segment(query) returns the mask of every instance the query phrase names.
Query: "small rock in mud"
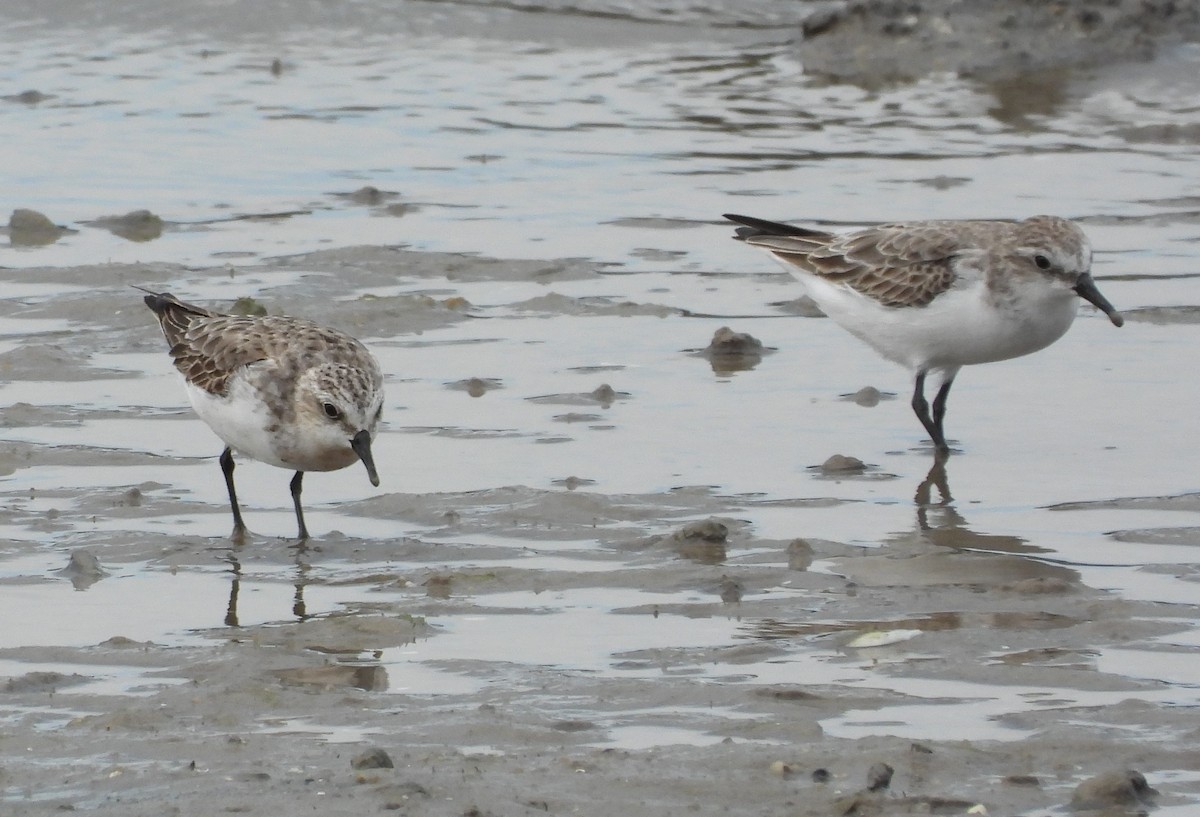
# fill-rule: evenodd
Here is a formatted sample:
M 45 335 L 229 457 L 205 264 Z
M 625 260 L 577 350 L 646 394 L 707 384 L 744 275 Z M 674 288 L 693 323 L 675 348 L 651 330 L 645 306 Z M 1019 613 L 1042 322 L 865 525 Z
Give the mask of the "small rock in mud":
M 314 686 L 326 689 L 334 689 L 340 687 L 352 687 L 368 691 L 382 691 L 388 689 L 387 671 L 381 666 L 326 665 L 317 667 L 305 667 L 275 671 L 276 676 L 285 684 Z
M 44 93 L 34 89 L 30 89 L 16 94 L 0 96 L 5 101 L 29 105 L 35 105 L 56 97 L 54 95 Z
M 569 476 L 565 478 L 552 480 L 550 484 L 566 488 L 569 492 L 581 487 L 596 485 L 596 481 L 591 479 Z
M 1133 770 L 1118 770 L 1106 772 L 1084 781 L 1077 786 L 1072 795 L 1069 808 L 1077 811 L 1086 810 L 1103 811 L 1141 806 L 1154 806 L 1153 799 L 1159 793 L 1149 786 L 1144 776 L 1140 772 Z
M 593 730 L 597 728 L 597 724 L 593 721 L 576 719 L 564 719 L 558 720 L 551 724 L 551 728 L 555 730 L 569 733 Z
M 590 413 L 573 412 L 569 412 L 564 414 L 556 415 L 551 419 L 557 422 L 571 423 L 584 422 L 596 422 L 603 419 L 602 415 Z
M 851 395 L 848 395 L 848 399 L 860 406 L 865 407 L 873 407 L 877 406 L 882 398 L 882 393 L 876 388 L 872 386 L 866 386 Z
M 0 690 L 9 693 L 42 692 L 53 692 L 61 687 L 79 684 L 93 680 L 89 677 L 77 674 L 66 675 L 61 673 L 49 671 L 35 671 L 17 677 L 13 677 L 6 680 Z
M 766 688 L 753 692 L 756 696 L 784 702 L 813 702 L 822 700 L 821 696 L 803 689 L 789 688 Z
M 154 642 L 150 641 L 138 641 L 122 636 L 113 636 L 100 643 L 98 646 L 113 649 L 149 649 L 155 646 Z
M 245 296 L 236 299 L 230 309 L 230 314 L 243 316 L 262 317 L 267 315 L 267 308 L 260 302 L 251 297 Z
M 365 751 L 354 757 L 351 761 L 351 767 L 357 770 L 369 769 L 394 768 L 394 764 L 389 754 L 381 748 L 376 747 Z
M 867 790 L 872 791 L 880 791 L 888 788 L 892 779 L 895 770 L 889 765 L 885 763 L 876 763 L 870 767 L 867 773 Z
M 426 590 L 427 597 L 439 599 L 449 599 L 451 595 L 452 581 L 452 577 L 448 575 L 434 575 L 426 579 L 423 584 Z
M 829 457 L 820 467 L 821 472 L 827 474 L 860 473 L 864 471 L 866 467 L 862 461 L 854 457 L 836 454 Z
M 101 566 L 97 557 L 88 550 L 76 550 L 71 553 L 67 566 L 59 571 L 59 575 L 69 578 L 76 590 L 84 590 L 109 575 Z
M 700 564 L 713 565 L 723 563 L 726 558 L 726 541 L 728 534 L 728 527 L 722 523 L 712 519 L 690 523 L 674 533 L 671 537 L 676 550 L 680 556 Z
M 864 815 L 878 815 L 883 813 L 883 801 L 880 793 L 865 791 L 860 791 L 853 794 L 837 798 L 831 805 L 831 813 L 845 817 L 860 817 Z
M 814 560 L 814 554 L 812 546 L 805 540 L 798 538 L 789 543 L 786 550 L 789 570 L 803 571 L 807 570 Z
M 769 768 L 770 772 L 784 779 L 791 779 L 799 773 L 799 768 L 794 764 L 779 760 L 776 760 L 770 764 Z
M 616 399 L 617 395 L 616 391 L 609 384 L 602 384 L 590 393 L 592 399 L 601 404 L 607 408 Z
M 775 306 L 787 314 L 808 318 L 821 318 L 826 317 L 824 312 L 820 308 L 808 295 L 803 295 L 795 299 L 788 301 L 772 303 L 771 306 Z
M 1009 775 L 1001 779 L 1002 783 L 1006 785 L 1028 787 L 1040 787 L 1041 783 L 1040 779 L 1033 775 Z
M 678 530 L 673 536 L 677 541 L 700 540 L 714 542 L 725 542 L 728 536 L 728 526 L 714 519 L 708 519 L 687 524 Z
M 377 796 L 383 800 L 383 811 L 399 811 L 407 809 L 411 806 L 411 801 L 415 798 L 428 799 L 433 797 L 427 788 L 418 783 L 409 781 L 398 785 L 380 787 L 375 790 Z
M 744 594 L 744 583 L 738 579 L 723 575 L 718 585 L 718 592 L 723 603 L 729 604 L 740 603 Z
M 12 212 L 8 225 L 10 241 L 14 246 L 40 246 L 53 243 L 66 233 L 76 231 L 56 225 L 44 214 L 30 209 L 19 208 Z
M 704 352 L 710 356 L 717 355 L 751 355 L 760 356 L 764 350 L 763 344 L 758 339 L 747 333 L 735 332 L 727 326 L 718 329 Z
M 146 209 L 140 209 L 118 216 L 103 217 L 86 223 L 106 230 L 119 237 L 136 242 L 146 242 L 160 237 L 163 233 L 164 223 L 160 217 Z
M 608 384 L 602 384 L 592 391 L 587 393 L 555 394 L 541 395 L 525 398 L 530 401 L 541 404 L 565 404 L 570 405 L 597 404 L 604 409 L 610 408 L 612 404 L 618 400 L 628 399 L 631 395 L 626 392 L 618 392 Z M 566 421 L 578 421 L 586 415 L 561 415 L 558 419 L 570 418 Z
M 383 191 L 371 185 L 367 185 L 348 193 L 334 193 L 336 197 L 345 199 L 355 204 L 374 206 L 382 204 L 387 201 L 397 198 L 400 194 L 394 191 Z
M 1062 594 L 1074 592 L 1076 588 L 1072 583 L 1058 577 L 1031 577 L 1002 586 L 1001 589 L 1027 595 L 1054 594 Z
M 476 398 L 482 396 L 490 390 L 502 388 L 502 384 L 499 379 L 491 378 L 487 378 L 471 377 L 466 379 L 452 382 L 447 384 L 447 388 L 453 390 L 464 391 L 471 397 Z
M 713 372 L 718 375 L 725 375 L 752 369 L 761 362 L 763 354 L 768 351 L 759 340 L 746 333 L 735 332 L 728 327 L 721 327 L 715 333 L 709 345 L 696 354 L 709 360 Z

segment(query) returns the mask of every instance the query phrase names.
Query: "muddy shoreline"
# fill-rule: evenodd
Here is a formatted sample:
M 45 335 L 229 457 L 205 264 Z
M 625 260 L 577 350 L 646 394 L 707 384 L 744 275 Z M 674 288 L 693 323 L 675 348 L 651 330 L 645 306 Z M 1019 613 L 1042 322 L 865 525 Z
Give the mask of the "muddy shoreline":
M 1194 408 L 1195 292 L 1194 59 L 1187 56 L 1118 81 L 1100 65 L 1161 56 L 1196 37 L 1198 3 L 857 2 L 840 4 L 674 2 L 430 3 L 407 15 L 384 3 L 15 0 L 4 5 L 9 59 L 39 81 L 2 90 L 13 153 L 43 161 L 22 178 L 14 208 L 46 211 L 7 238 L 0 316 L 0 814 L 215 815 L 730 815 L 1056 814 L 1189 814 L 1200 798 L 1196 729 L 1196 522 Z M 1130 320 L 1120 334 L 1087 309 L 1053 349 L 966 375 L 955 394 L 955 454 L 941 472 L 907 405 L 907 377 L 804 308 L 796 281 L 734 243 L 719 214 L 730 210 L 835 228 L 897 218 L 1073 216 L 1095 240 L 1097 280 Z M 249 541 L 234 547 L 214 436 L 190 413 L 153 320 L 132 285 L 168 290 L 220 310 L 245 297 L 271 312 L 315 318 L 363 338 L 384 363 L 388 399 L 375 455 L 383 481 L 374 491 L 359 468 L 304 480 L 311 541 L 298 548 L 284 472 L 247 462 L 238 468 Z
M 807 71 L 838 80 L 873 85 L 917 79 L 930 73 L 947 72 L 986 81 L 1011 79 L 1025 75 L 1054 74 L 1079 69 L 1094 69 L 1149 59 L 1173 46 L 1200 41 L 1200 2 L 1121 0 L 1100 4 L 1092 2 L 990 2 L 986 0 L 924 0 L 909 3 L 892 0 L 853 0 L 832 5 L 810 15 L 802 24 L 803 38 L 798 51 Z
M 68 550 L 95 555 L 100 570 L 75 591 L 83 600 L 142 573 L 204 577 L 204 627 L 164 640 L 141 640 L 121 628 L 79 646 L 23 646 L 0 651 L 8 671 L 0 692 L 5 722 L 0 780 L 6 814 L 31 815 L 65 810 L 124 815 L 398 811 L 415 815 L 640 814 L 793 814 L 1040 813 L 1067 805 L 1080 782 L 1109 770 L 1137 769 L 1152 777 L 1162 806 L 1196 798 L 1194 778 L 1161 779 L 1155 772 L 1191 768 L 1188 733 L 1157 683 L 1095 672 L 1094 657 L 1109 649 L 1150 642 L 1190 628 L 1195 610 L 1132 601 L 1083 585 L 1076 569 L 1037 560 L 1038 547 L 1020 537 L 980 534 L 967 526 L 937 469 L 912 490 L 911 527 L 873 548 L 806 536 L 766 540 L 743 520 L 767 508 L 803 511 L 843 503 L 820 494 L 788 501 L 731 495 L 698 486 L 628 496 L 582 482 L 423 494 L 396 490 L 337 504 L 339 519 L 372 519 L 396 533 L 362 538 L 323 526 L 306 548 L 262 532 L 239 548 L 222 538 L 228 510 L 169 488 L 172 458 L 151 457 L 164 481 L 110 486 L 60 499 L 75 510 L 50 515 L 16 485 L 4 492 L 6 523 L 35 530 L 71 530 Z M 70 282 L 105 276 L 113 285 L 20 307 L 23 317 L 91 323 L 93 332 L 59 334 L 7 355 L 7 377 L 44 377 L 44 358 L 159 349 L 126 283 L 222 275 L 222 270 L 109 265 L 102 268 L 7 271 L 9 277 Z M 633 632 L 716 627 L 733 635 L 723 643 L 616 650 L 595 667 L 537 658 L 556 638 L 542 629 L 567 600 L 588 595 L 653 599 L 582 618 L 571 635 L 586 642 L 617 623 Z M 258 296 L 274 311 L 301 311 L 335 279 L 345 293 L 378 285 L 394 268 L 397 250 L 361 248 L 282 259 L 241 273 L 297 272 Z M 428 297 L 334 300 L 328 321 L 378 339 L 411 337 L 471 319 L 471 306 Z M 555 264 L 403 253 L 406 269 L 417 275 L 576 280 L 598 274 L 581 261 Z M 490 620 L 521 628 L 507 657 L 472 648 L 429 656 L 464 627 Z M 58 413 L 6 408 L 6 426 L 79 421 L 81 413 L 65 405 Z M 991 716 L 996 689 L 1044 689 L 1025 709 Z M 6 580 L 5 592 L 36 589 L 81 578 L 55 570 Z M 56 449 L 6 443 L 7 472 L 16 474 Z M 193 533 L 145 532 L 145 519 L 193 518 Z M 105 463 L 112 453 L 86 447 L 62 454 L 78 467 Z M 533 307 L 545 316 L 582 307 L 570 298 L 546 298 Z M 887 712 L 929 708 L 896 734 Z M 921 692 L 927 677 L 956 692 L 929 701 Z M 572 542 L 569 563 L 529 564 L 553 555 Z M 327 592 L 357 599 L 322 610 L 319 600 Z M 260 511 L 249 511 L 252 530 L 275 524 Z M 878 784 L 879 763 L 894 770 L 888 786 Z M 391 768 L 360 756 L 383 749 Z M 252 607 L 264 594 L 276 600 L 266 613 Z M 875 467 L 861 479 L 897 479 Z M 947 721 L 932 714 L 942 705 L 958 713 Z M 1178 739 L 1142 740 L 1145 730 Z M 65 568 L 68 547 L 52 557 Z M 83 519 L 115 521 L 92 529 Z

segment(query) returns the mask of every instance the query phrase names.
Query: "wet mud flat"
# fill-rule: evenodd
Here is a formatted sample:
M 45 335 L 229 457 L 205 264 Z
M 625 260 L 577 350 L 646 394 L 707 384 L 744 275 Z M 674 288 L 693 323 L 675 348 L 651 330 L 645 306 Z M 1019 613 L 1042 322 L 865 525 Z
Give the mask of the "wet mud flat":
M 1199 800 L 1196 581 L 1194 379 L 1195 325 L 1194 50 L 1168 48 L 1195 35 L 1196 3 L 676 3 L 427 4 L 427 16 L 383 4 L 14 1 L 4 4 L 14 83 L 1 93 L 13 153 L 45 163 L 14 182 L 4 267 L 0 290 L 0 815 L 135 814 L 963 814 L 1153 813 L 1190 816 Z M 1120 334 L 1086 310 L 1063 340 L 1043 353 L 965 375 L 955 394 L 955 454 L 939 473 L 906 405 L 905 376 L 805 309 L 795 280 L 737 248 L 717 215 L 749 197 L 757 215 L 839 228 L 902 217 L 1021 217 L 1042 211 L 1078 217 L 1097 243 L 1097 278 L 1130 321 Z M 364 339 L 388 373 L 377 492 L 359 469 L 305 478 L 311 542 L 298 549 L 283 471 L 238 464 L 250 542 L 234 548 L 214 437 L 189 411 L 154 323 L 131 284 L 165 289 L 214 308 L 242 307 L 320 319 Z M 1104 72 L 1058 70 L 1145 57 L 1156 50 L 1168 60 Z M 164 259 L 178 263 L 77 264 L 90 259 Z M 201 143 L 222 166 L 193 160 Z
M 828 5 L 808 15 L 803 22 L 801 53 L 808 72 L 871 85 L 917 78 L 931 72 L 947 72 L 989 80 L 1026 82 L 1039 73 L 1050 76 L 1076 69 L 1149 59 L 1166 48 L 1200 39 L 1200 3 L 1169 0 L 1111 0 L 1102 4 L 1086 2 L 990 2 L 986 0 L 921 0 L 917 2 L 896 2 L 892 0 L 852 0 Z
M 1200 796 L 1193 692 L 1195 604 L 1143 601 L 1092 585 L 1033 538 L 976 530 L 949 491 L 957 460 L 941 472 L 920 449 L 847 474 L 800 466 L 797 480 L 781 488 L 766 458 L 738 479 L 734 459 L 714 454 L 723 439 L 757 452 L 751 433 L 712 415 L 695 464 L 667 428 L 681 416 L 671 370 L 702 374 L 693 402 L 713 408 L 718 390 L 787 352 L 767 335 L 741 371 L 728 355 L 696 356 L 710 336 L 729 340 L 718 319 L 689 316 L 666 291 L 645 301 L 586 261 L 511 261 L 364 247 L 280 259 L 234 269 L 145 265 L 5 270 L 8 285 L 30 293 L 4 302 L 8 347 L 0 356 L 8 395 L 0 490 L 5 641 L 0 653 L 0 790 L 4 814 L 410 813 L 415 814 L 757 814 L 1060 813 L 1083 782 L 1105 772 L 1140 771 L 1156 793 L 1128 782 L 1103 796 L 1122 810 L 1189 808 Z M 389 397 L 377 457 L 385 484 L 373 494 L 359 472 L 309 484 L 311 541 L 302 548 L 277 534 L 291 531 L 284 473 L 265 468 L 244 499 L 251 541 L 231 546 L 213 439 L 185 410 L 152 320 L 129 285 L 157 282 L 216 306 L 248 293 L 268 311 L 304 315 L 322 298 L 322 319 L 363 337 L 384 359 Z M 1194 512 L 1188 497 L 1124 503 L 1080 502 L 1044 512 L 1064 522 L 1109 510 Z M 843 539 L 821 535 L 829 518 L 861 521 L 881 507 L 903 522 L 871 543 L 849 522 Z M 658 449 L 605 454 L 628 439 L 636 410 L 657 418 Z M 1189 545 L 1190 528 L 1145 527 L 1117 538 L 1148 547 Z M 554 378 L 526 371 L 544 345 L 559 362 Z M 1158 568 L 1164 579 L 1194 581 L 1194 566 L 1172 562 Z M 754 283 L 780 296 L 796 293 L 785 275 Z M 629 359 L 608 355 L 614 331 Z

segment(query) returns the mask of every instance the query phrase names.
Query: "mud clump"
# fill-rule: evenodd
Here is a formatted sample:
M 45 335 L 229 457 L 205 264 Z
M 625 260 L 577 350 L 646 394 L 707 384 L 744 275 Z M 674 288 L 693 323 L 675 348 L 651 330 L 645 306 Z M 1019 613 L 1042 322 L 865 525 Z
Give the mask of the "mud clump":
M 867 467 L 863 461 L 855 457 L 836 454 L 829 457 L 819 467 L 820 473 L 828 475 L 851 474 L 862 474 Z
M 883 397 L 882 393 L 876 388 L 872 386 L 867 386 L 854 393 L 847 396 L 847 399 L 860 406 L 869 408 L 877 406 Z
M 950 72 L 963 76 L 1002 79 L 1025 74 L 1151 58 L 1163 46 L 1200 39 L 1200 6 L 1168 0 L 1113 0 L 1101 5 L 1077 0 L 1048 3 L 1034 1 L 999 3 L 989 0 L 921 0 L 907 3 L 894 0 L 853 0 L 849 3 L 823 8 L 804 20 L 800 56 L 807 72 L 867 85 L 915 79 L 933 72 Z
M 354 204 L 368 206 L 376 206 L 386 203 L 399 197 L 399 192 L 382 190 L 372 185 L 367 185 L 348 193 L 336 193 L 332 195 Z
M 748 333 L 736 332 L 728 327 L 722 327 L 717 330 L 708 346 L 698 352 L 698 356 L 706 358 L 717 375 L 729 374 L 752 369 L 760 363 L 764 354 L 770 351 L 756 338 Z
M 92 552 L 85 550 L 76 550 L 71 553 L 67 566 L 57 573 L 69 579 L 76 590 L 84 590 L 109 575 L 102 567 L 98 559 Z
M 673 547 L 680 556 L 700 564 L 713 565 L 723 563 L 727 556 L 728 526 L 714 519 L 689 523 L 671 535 L 670 540 Z
M 456 381 L 446 384 L 447 389 L 459 391 L 465 391 L 470 397 L 475 398 L 481 397 L 489 391 L 495 389 L 503 388 L 501 380 L 494 378 L 471 377 L 466 379 Z
M 807 571 L 814 559 L 814 551 L 812 546 L 807 540 L 797 538 L 789 543 L 786 550 L 788 569 L 794 571 Z
M 394 762 L 388 753 L 381 748 L 376 747 L 367 750 L 354 757 L 351 761 L 351 767 L 356 770 L 375 769 L 394 769 Z
M 1118 770 L 1103 773 L 1084 781 L 1078 785 L 1074 791 L 1069 805 L 1072 810 L 1079 812 L 1122 813 L 1128 809 L 1154 805 L 1154 799 L 1158 793 L 1155 789 L 1151 788 L 1143 774 L 1134 770 Z
M 8 225 L 9 240 L 13 246 L 42 246 L 55 243 L 62 235 L 76 231 L 55 224 L 43 213 L 29 209 L 19 208 L 12 212 Z
M 247 296 L 243 296 L 236 299 L 230 309 L 230 314 L 239 316 L 262 317 L 266 316 L 268 312 L 266 308 L 262 303 L 251 297 Z
M 355 688 L 367 691 L 385 691 L 388 687 L 388 676 L 385 668 L 381 666 L 360 666 L 333 664 L 322 666 L 275 670 L 274 675 L 284 684 L 311 687 L 327 691 L 331 691 L 341 688 Z
M 102 228 L 117 236 L 133 242 L 146 242 L 159 238 L 163 233 L 165 224 L 161 217 L 146 209 L 140 209 L 118 216 L 103 217 L 87 223 L 91 226 Z
M 883 791 L 889 787 L 894 773 L 894 768 L 885 763 L 876 763 L 869 768 L 867 775 L 867 790 L 872 792 L 877 791 Z
M 35 89 L 30 89 L 16 94 L 0 96 L 2 100 L 31 106 L 55 98 L 55 95 L 42 92 Z

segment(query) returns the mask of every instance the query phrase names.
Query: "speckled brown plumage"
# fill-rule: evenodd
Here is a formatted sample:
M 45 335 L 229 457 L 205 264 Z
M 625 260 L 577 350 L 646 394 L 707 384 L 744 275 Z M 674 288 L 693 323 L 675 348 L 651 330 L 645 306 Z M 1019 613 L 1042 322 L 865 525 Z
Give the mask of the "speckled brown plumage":
M 948 392 L 961 366 L 1006 360 L 1045 348 L 1066 332 L 1077 314 L 1077 296 L 1104 310 L 1113 324 L 1120 327 L 1124 320 L 1097 289 L 1090 273 L 1092 249 L 1082 230 L 1070 220 L 1052 216 L 1036 216 L 1020 221 L 924 221 L 885 224 L 842 235 L 737 215 L 725 215 L 740 226 L 734 237 L 768 252 L 803 280 L 810 296 L 828 316 L 890 360 L 909 368 L 914 374 L 913 408 L 940 453 L 950 450 L 942 428 Z M 923 394 L 927 374 L 941 381 L 931 409 Z
M 227 445 L 220 458 L 234 519 L 234 537 L 241 537 L 245 532 L 233 480 L 234 450 L 268 464 L 296 471 L 290 486 L 301 540 L 308 537 L 300 500 L 303 474 L 308 471 L 332 471 L 361 460 L 373 485 L 379 484 L 371 447 L 384 400 L 382 372 L 377 361 L 359 341 L 339 331 L 298 318 L 228 316 L 182 302 L 171 294 L 147 291 L 144 301 L 157 316 L 175 366 L 184 378 L 187 395 L 198 415 Z
M 284 371 L 285 377 L 319 364 L 348 359 L 361 359 L 367 352 L 360 342 L 345 334 L 302 319 L 278 316 L 257 317 L 224 315 L 182 302 L 170 294 L 147 294 L 144 300 L 159 318 L 176 367 L 190 383 L 214 395 L 224 395 L 231 375 L 240 367 L 266 360 L 276 361 Z
M 739 238 L 771 252 L 780 259 L 833 282 L 841 283 L 888 306 L 906 307 L 926 305 L 952 285 L 955 279 L 953 263 L 956 253 L 963 249 L 961 230 L 949 229 L 955 222 L 925 222 L 915 231 L 902 224 L 888 224 L 845 235 L 795 228 L 755 219 L 734 218 L 747 225 L 736 231 Z

